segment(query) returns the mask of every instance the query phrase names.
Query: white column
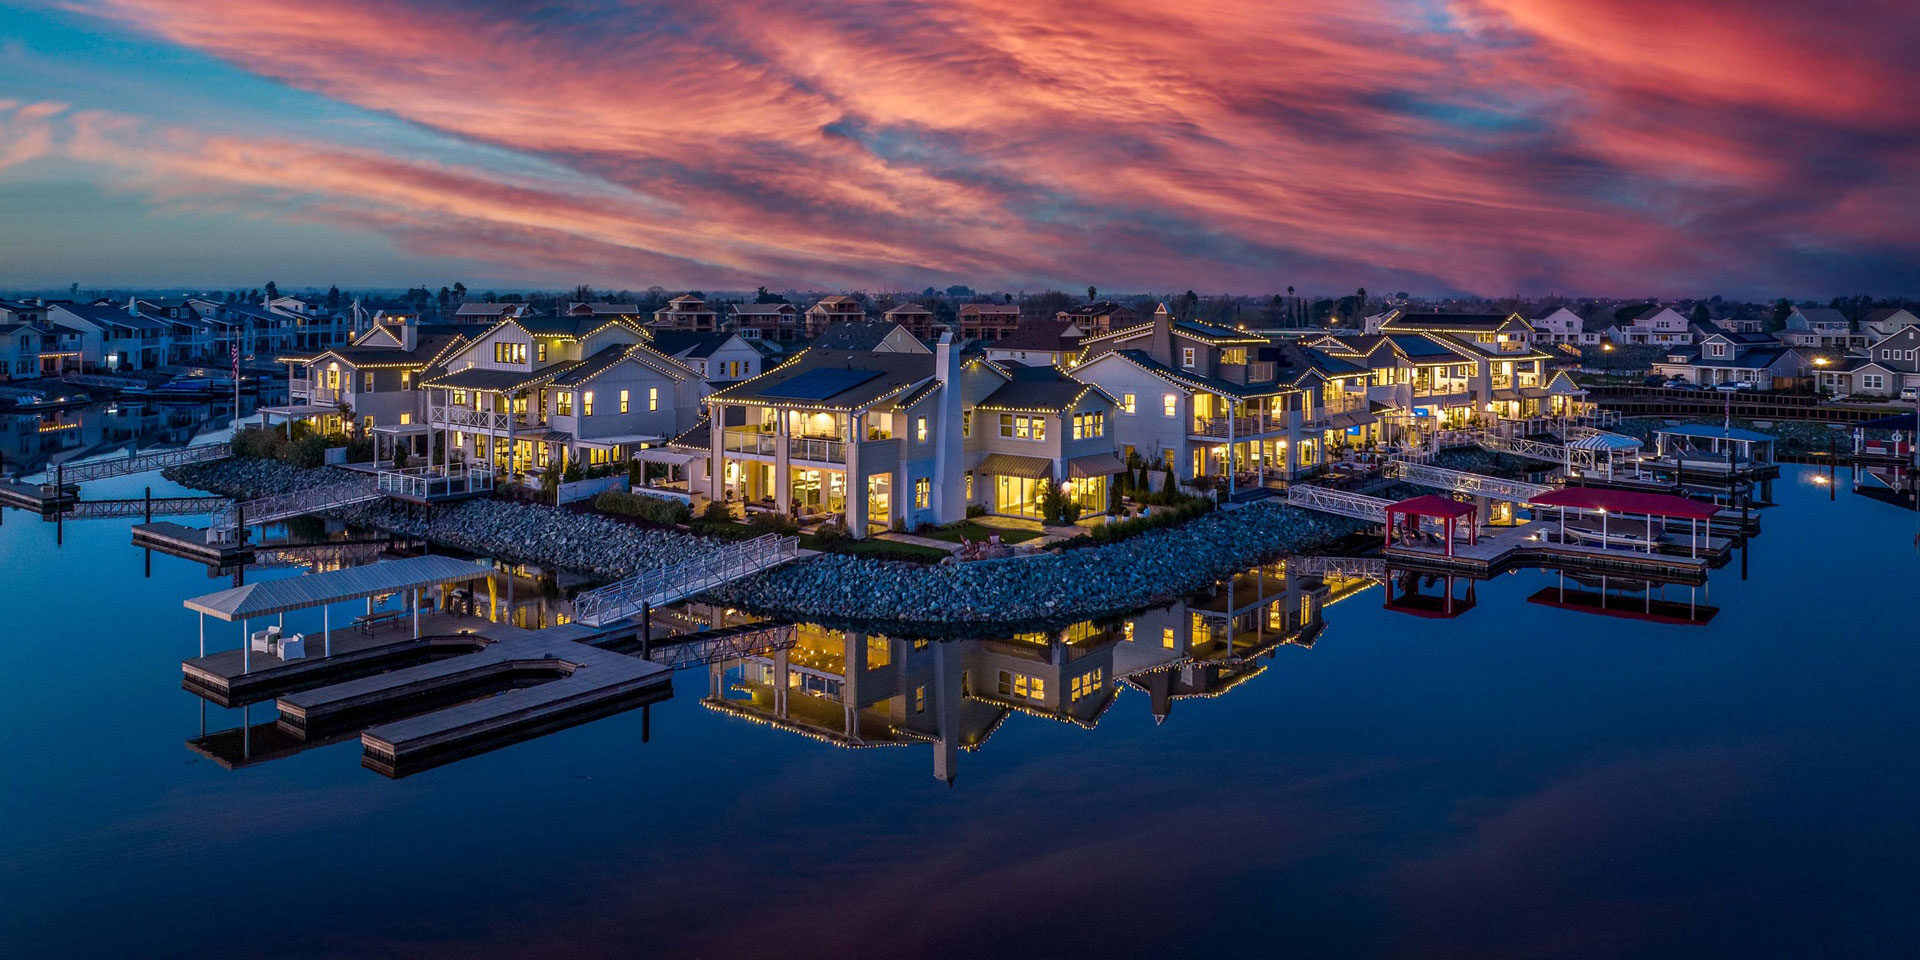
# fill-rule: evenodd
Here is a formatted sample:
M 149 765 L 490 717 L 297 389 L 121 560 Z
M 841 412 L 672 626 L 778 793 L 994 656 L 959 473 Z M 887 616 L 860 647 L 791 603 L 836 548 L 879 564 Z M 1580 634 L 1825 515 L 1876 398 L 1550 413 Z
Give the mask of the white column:
M 199 623 L 199 657 L 205 657 L 205 615 L 203 611 L 198 615 Z
M 412 637 L 417 640 L 420 636 L 419 614 L 421 595 L 421 588 L 415 587 L 413 593 L 412 626 Z
M 330 657 L 330 608 L 324 604 L 322 608 L 323 614 L 323 656 Z
M 241 628 L 243 659 L 243 673 L 250 672 L 250 654 L 251 642 L 247 619 L 243 618 L 241 622 Z

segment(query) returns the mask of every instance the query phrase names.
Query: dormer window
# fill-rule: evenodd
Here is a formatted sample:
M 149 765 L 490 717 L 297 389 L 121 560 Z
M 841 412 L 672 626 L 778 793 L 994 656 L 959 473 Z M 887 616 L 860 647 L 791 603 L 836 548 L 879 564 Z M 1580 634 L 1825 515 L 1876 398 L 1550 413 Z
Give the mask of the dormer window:
M 1247 353 L 1245 348 L 1228 348 L 1223 350 L 1221 362 L 1228 365 L 1244 365 L 1247 361 Z
M 1708 345 L 1708 352 L 1710 356 L 1719 357 L 1724 357 L 1726 354 L 1726 345 L 1722 343 L 1714 343 Z
M 1185 368 L 1192 368 L 1196 366 L 1196 349 L 1192 347 L 1184 347 L 1182 350 L 1182 366 Z

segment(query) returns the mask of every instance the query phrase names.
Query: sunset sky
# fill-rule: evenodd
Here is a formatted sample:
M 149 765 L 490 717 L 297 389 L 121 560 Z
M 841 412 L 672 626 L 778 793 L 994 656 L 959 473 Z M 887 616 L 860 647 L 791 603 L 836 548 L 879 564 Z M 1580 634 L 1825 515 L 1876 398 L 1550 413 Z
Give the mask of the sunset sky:
M 1920 293 L 1920 3 L 1904 0 L 1318 0 L 1295 2 L 1085 0 L 456 2 L 452 0 L 72 0 L 0 4 L 0 285 L 398 285 L 684 287 L 1065 289 L 1350 292 L 1805 296 Z

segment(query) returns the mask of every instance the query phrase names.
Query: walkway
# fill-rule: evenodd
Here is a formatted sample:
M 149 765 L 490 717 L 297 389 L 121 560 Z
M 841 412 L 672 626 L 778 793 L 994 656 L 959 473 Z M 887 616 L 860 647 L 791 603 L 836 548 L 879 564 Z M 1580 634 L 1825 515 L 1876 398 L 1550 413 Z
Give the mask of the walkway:
M 1387 499 L 1310 484 L 1296 484 L 1289 487 L 1287 494 L 1287 504 L 1302 508 L 1382 524 L 1386 523 L 1386 507 L 1393 502 Z
M 1422 463 L 1412 463 L 1402 460 L 1391 460 L 1385 466 L 1385 476 L 1454 493 L 1467 494 L 1520 503 L 1528 502 L 1534 497 L 1553 489 L 1551 485 L 1540 484 L 1444 468 Z
M 385 494 L 369 479 L 362 478 L 325 486 L 311 487 L 284 494 L 235 503 L 213 515 L 211 529 L 223 533 L 234 532 L 242 521 L 248 525 L 264 524 L 384 498 Z
M 576 621 L 597 628 L 640 614 L 647 606 L 660 606 L 700 594 L 734 580 L 783 564 L 799 556 L 798 538 L 770 535 L 726 546 L 701 557 L 644 571 L 621 581 L 575 596 Z
M 69 484 L 134 474 L 185 464 L 224 459 L 232 454 L 228 443 L 215 443 L 147 453 L 133 453 L 123 458 L 57 465 L 47 472 L 49 483 Z

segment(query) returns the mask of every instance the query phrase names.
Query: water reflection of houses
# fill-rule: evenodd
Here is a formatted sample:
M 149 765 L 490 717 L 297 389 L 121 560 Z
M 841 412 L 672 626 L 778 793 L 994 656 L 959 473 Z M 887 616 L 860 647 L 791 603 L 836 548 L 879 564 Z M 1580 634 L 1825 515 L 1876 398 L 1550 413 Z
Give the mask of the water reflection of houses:
M 124 455 L 129 448 L 146 449 L 191 443 L 197 435 L 225 426 L 231 419 L 231 407 L 223 404 L 165 404 L 142 398 L 36 412 L 0 414 L 0 462 L 8 473 L 34 474 L 51 465 L 110 455 Z M 247 396 L 243 415 L 256 400 Z
M 792 648 L 710 664 L 706 703 L 710 708 L 845 748 L 933 744 L 935 777 L 953 782 L 960 752 L 979 749 L 1005 721 L 1021 715 L 1093 729 L 1114 703 L 1122 682 L 1148 694 L 1155 719 L 1165 720 L 1175 699 L 1219 695 L 1261 671 L 1281 644 L 1310 645 L 1321 627 L 1319 615 L 1332 590 L 1318 577 L 1288 578 L 1279 564 L 1229 577 L 1210 595 L 1108 623 L 1080 622 L 1057 630 L 1024 632 L 992 639 L 917 640 L 807 626 L 797 628 Z

